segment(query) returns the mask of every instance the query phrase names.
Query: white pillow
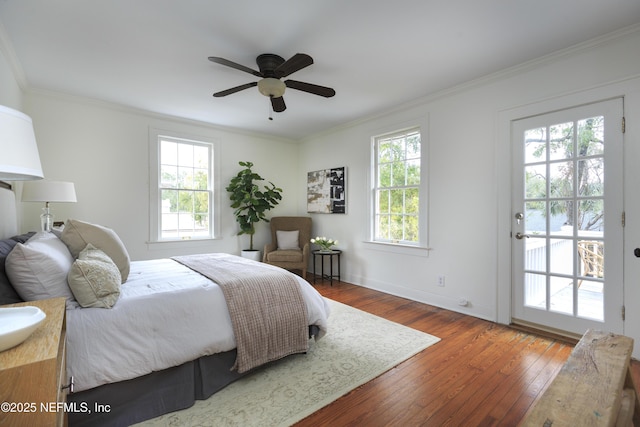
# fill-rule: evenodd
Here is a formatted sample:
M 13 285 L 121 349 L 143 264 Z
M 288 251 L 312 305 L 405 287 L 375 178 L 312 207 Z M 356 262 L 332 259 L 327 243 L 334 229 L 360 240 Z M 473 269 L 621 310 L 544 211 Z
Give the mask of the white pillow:
M 299 230 L 288 231 L 276 230 L 276 238 L 277 242 L 278 250 L 300 250 L 298 239 L 299 241 Z
M 67 284 L 67 276 L 74 260 L 65 244 L 54 234 L 47 232 L 39 232 L 33 236 L 24 244 L 18 243 L 7 256 L 5 266 L 7 275 L 18 294 L 26 301 L 30 301 L 58 297 L 65 297 L 73 301 L 73 295 Z
M 96 248 L 89 243 L 84 250 L 80 252 L 78 259 L 73 264 L 68 275 L 68 283 L 78 303 L 83 307 L 88 307 L 111 308 L 117 302 L 120 292 L 121 277 L 119 269 L 116 265 L 106 253 Z
M 103 226 L 72 219 L 68 219 L 60 237 L 63 242 L 67 245 L 74 258 L 78 258 L 80 252 L 86 248 L 87 244 L 91 244 L 96 248 L 101 250 L 107 254 L 118 267 L 120 271 L 122 283 L 127 280 L 130 269 L 130 259 L 127 250 L 117 234 L 113 230 Z

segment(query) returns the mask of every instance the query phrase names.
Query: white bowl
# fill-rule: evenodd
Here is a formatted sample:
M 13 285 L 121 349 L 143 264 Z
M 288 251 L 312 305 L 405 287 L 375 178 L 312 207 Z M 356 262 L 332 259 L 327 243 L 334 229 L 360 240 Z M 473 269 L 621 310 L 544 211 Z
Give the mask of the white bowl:
M 45 313 L 37 307 L 31 306 L 19 307 L 0 308 L 0 351 L 6 350 L 18 345 L 24 341 L 33 333 L 46 317 Z

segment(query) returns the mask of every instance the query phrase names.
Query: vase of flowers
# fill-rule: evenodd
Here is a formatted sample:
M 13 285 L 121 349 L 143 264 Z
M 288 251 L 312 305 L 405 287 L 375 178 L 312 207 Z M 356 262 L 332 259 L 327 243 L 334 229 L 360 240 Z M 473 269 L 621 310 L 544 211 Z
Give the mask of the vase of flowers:
M 316 245 L 320 247 L 320 251 L 325 252 L 330 252 L 332 247 L 333 246 L 338 244 L 337 240 L 324 237 L 315 237 L 310 240 L 311 243 Z

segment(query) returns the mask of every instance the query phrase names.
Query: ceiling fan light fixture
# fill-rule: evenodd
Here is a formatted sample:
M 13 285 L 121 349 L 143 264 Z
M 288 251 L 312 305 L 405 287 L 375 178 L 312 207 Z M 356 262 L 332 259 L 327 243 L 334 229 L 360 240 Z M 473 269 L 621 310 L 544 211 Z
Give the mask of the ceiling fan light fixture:
M 285 83 L 278 79 L 270 77 L 268 77 L 258 81 L 258 88 L 261 94 L 268 97 L 273 97 L 275 98 L 282 97 L 285 91 L 286 87 Z

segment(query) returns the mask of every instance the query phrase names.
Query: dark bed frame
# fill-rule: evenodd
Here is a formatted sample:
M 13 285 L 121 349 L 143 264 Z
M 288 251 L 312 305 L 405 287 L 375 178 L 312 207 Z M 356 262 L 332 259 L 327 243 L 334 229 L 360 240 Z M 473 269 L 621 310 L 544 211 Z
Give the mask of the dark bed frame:
M 172 412 L 190 407 L 198 400 L 206 399 L 227 385 L 244 375 L 231 370 L 236 358 L 236 349 L 228 352 L 203 357 L 185 364 L 129 380 L 105 385 L 77 393 L 69 394 L 67 400 L 69 407 L 68 419 L 70 427 L 126 426 Z
M 204 400 L 231 383 L 242 377 L 265 368 L 276 361 L 270 363 L 241 374 L 231 369 L 235 363 L 237 351 L 234 349 L 227 352 L 206 356 L 184 364 L 122 382 L 107 384 L 91 389 L 68 395 L 67 401 L 71 410 L 68 415 L 69 427 L 126 426 L 172 412 L 190 407 L 198 400 Z M 317 325 L 309 325 L 309 338 L 316 337 L 320 330 Z M 102 408 L 102 412 L 96 411 L 95 408 Z

